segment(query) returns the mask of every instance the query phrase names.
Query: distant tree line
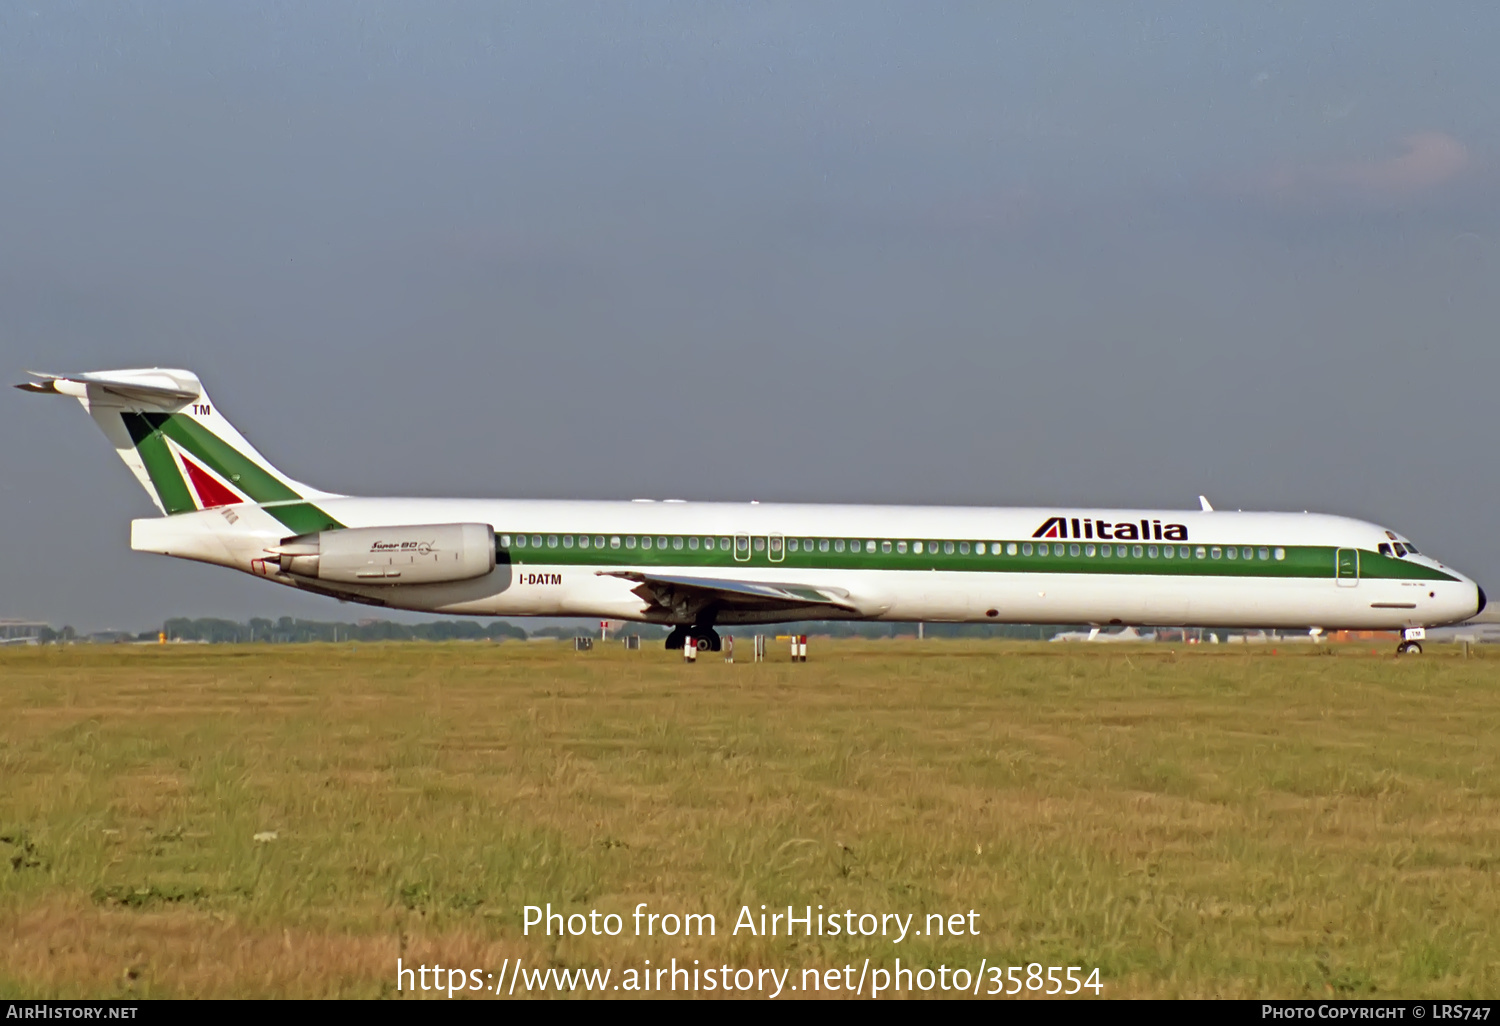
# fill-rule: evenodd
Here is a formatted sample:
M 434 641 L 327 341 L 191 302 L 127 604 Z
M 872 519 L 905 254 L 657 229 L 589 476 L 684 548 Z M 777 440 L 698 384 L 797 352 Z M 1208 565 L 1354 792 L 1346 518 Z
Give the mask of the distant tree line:
M 524 629 L 503 621 L 482 622 L 463 620 L 445 620 L 414 624 L 406 624 L 385 620 L 370 620 L 353 623 L 303 620 L 285 616 L 278 619 L 254 618 L 244 623 L 218 618 L 170 618 L 162 626 L 168 640 L 219 643 L 296 643 L 350 641 L 376 641 L 525 640 L 529 635 Z M 149 631 L 143 639 L 154 637 Z
M 277 619 L 255 618 L 242 622 L 218 618 L 177 617 L 166 620 L 162 629 L 169 641 L 220 643 L 288 643 L 380 641 L 499 641 L 550 638 L 567 639 L 579 635 L 598 636 L 597 621 L 581 620 L 571 625 L 550 625 L 531 631 L 506 621 L 444 620 L 412 624 L 383 620 L 366 620 L 352 623 L 305 620 L 284 616 Z M 776 635 L 802 634 L 838 638 L 871 638 L 916 637 L 918 624 L 835 621 L 806 621 L 780 624 L 718 627 L 719 632 L 747 638 L 755 634 Z M 1069 627 L 1061 625 L 1023 625 L 928 623 L 922 626 L 926 638 L 1002 638 L 1044 640 Z M 41 628 L 37 639 L 44 643 L 68 643 L 79 639 L 100 642 L 157 641 L 157 631 L 132 632 L 111 631 L 85 635 L 66 625 L 63 629 Z M 648 641 L 665 639 L 669 629 L 653 624 L 626 623 L 611 632 L 611 638 L 635 634 Z
M 291 643 L 350 641 L 380 641 L 525 640 L 529 637 L 567 639 L 581 634 L 596 636 L 599 628 L 592 620 L 570 625 L 551 625 L 530 631 L 506 621 L 443 620 L 409 625 L 386 620 L 368 620 L 355 623 L 313 621 L 282 617 L 274 621 L 267 618 L 253 618 L 244 624 L 226 619 L 182 617 L 167 620 L 163 628 L 169 640 L 244 643 L 254 642 Z M 721 632 L 745 636 L 803 634 L 841 638 L 886 638 L 917 635 L 917 624 L 837 621 L 809 621 L 791 623 L 719 628 Z M 1022 625 L 925 623 L 924 636 L 938 638 L 1004 638 L 1044 640 L 1065 627 L 1046 625 Z M 649 641 L 665 638 L 668 628 L 649 624 L 627 623 L 612 632 L 614 636 L 636 634 Z M 149 632 L 140 636 L 144 641 L 153 638 Z

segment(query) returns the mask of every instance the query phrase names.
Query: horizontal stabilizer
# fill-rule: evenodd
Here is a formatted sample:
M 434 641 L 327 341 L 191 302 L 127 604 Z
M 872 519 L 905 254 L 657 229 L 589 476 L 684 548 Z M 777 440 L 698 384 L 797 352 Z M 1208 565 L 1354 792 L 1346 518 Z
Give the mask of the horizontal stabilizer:
M 88 398 L 91 391 L 135 403 L 156 406 L 177 407 L 199 398 L 203 389 L 196 376 L 186 371 L 152 368 L 148 369 L 93 372 L 70 375 L 61 375 L 27 372 L 39 380 L 14 386 L 28 392 L 65 395 L 76 398 Z

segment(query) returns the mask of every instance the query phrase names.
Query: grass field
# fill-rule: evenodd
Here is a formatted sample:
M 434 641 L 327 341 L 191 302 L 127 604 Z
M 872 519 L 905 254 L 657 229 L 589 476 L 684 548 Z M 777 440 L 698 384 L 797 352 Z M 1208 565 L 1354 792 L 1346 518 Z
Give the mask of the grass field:
M 1430 645 L 1426 656 L 1397 662 L 1385 642 L 1332 648 L 1135 645 L 814 640 L 808 664 L 702 661 L 690 667 L 660 650 L 575 652 L 558 643 L 259 646 L 82 646 L 0 651 L 0 996 L 375 996 L 396 993 L 395 961 L 490 971 L 518 957 L 529 966 L 640 966 L 647 960 L 801 969 L 853 965 L 1026 964 L 1099 967 L 1105 996 L 1495 996 L 1500 984 L 1500 654 Z M 979 936 L 868 938 L 730 936 L 740 906 L 793 906 L 863 913 L 977 913 Z M 619 937 L 522 936 L 521 906 L 548 903 L 565 912 L 619 913 L 627 926 Z M 628 915 L 642 901 L 654 912 L 714 912 L 715 937 L 633 937 Z

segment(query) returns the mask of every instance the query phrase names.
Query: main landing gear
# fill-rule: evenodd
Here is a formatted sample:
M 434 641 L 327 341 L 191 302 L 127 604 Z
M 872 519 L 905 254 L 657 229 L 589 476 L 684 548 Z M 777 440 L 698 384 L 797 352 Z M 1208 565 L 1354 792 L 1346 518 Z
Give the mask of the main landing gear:
M 720 635 L 710 626 L 694 625 L 690 627 L 682 626 L 675 627 L 668 636 L 665 643 L 665 648 L 670 651 L 681 651 L 691 637 L 699 651 L 721 651 L 722 644 Z

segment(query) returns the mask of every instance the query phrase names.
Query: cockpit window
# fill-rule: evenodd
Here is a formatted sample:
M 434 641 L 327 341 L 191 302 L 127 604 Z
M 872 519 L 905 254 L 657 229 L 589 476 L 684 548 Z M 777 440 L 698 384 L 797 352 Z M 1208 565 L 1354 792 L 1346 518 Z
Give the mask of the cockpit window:
M 1390 544 L 1386 543 L 1380 543 L 1378 546 L 1378 553 L 1384 556 L 1391 556 L 1392 552 Z
M 1418 554 L 1418 550 L 1410 543 L 1408 541 L 1405 545 L 1406 549 L 1409 554 Z
M 1406 554 L 1406 550 L 1400 542 L 1394 542 L 1393 546 L 1395 554 L 1398 557 L 1404 558 Z

